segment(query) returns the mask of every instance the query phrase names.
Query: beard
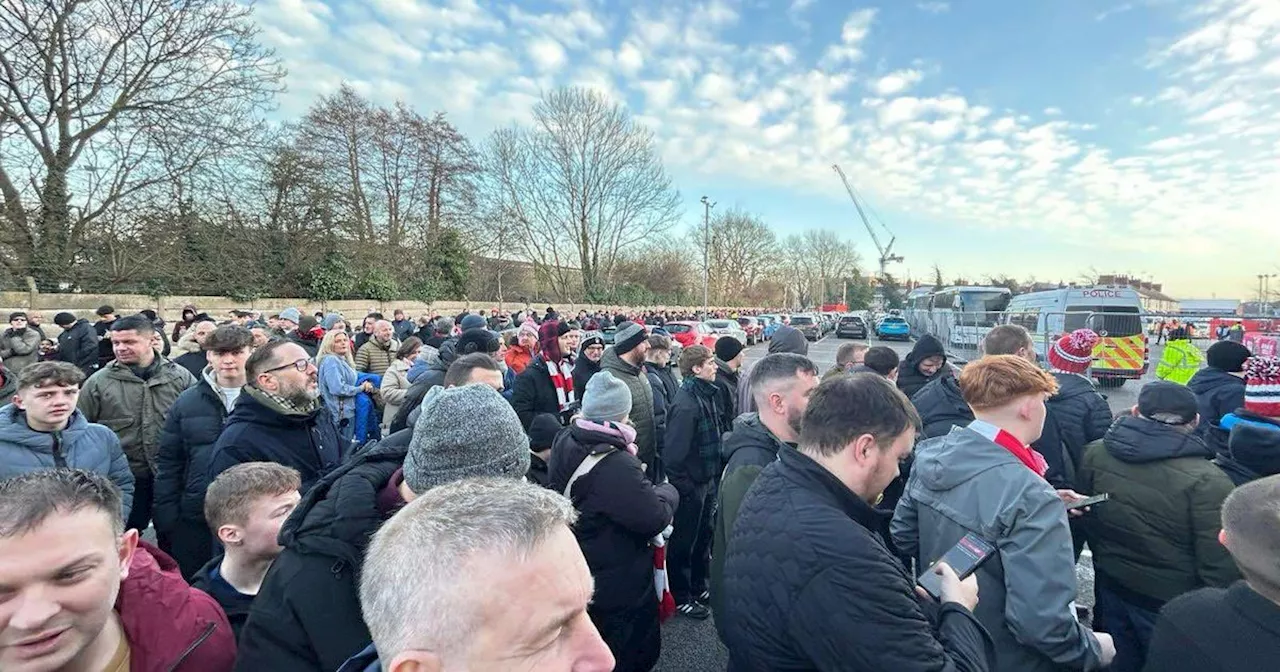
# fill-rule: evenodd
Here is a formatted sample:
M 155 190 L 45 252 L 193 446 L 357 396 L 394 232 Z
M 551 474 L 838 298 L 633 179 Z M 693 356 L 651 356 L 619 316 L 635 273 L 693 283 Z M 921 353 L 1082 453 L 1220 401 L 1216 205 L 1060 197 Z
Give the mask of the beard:
M 803 411 L 795 408 L 788 408 L 786 420 L 788 425 L 796 435 L 798 437 L 801 430 L 803 415 Z
M 287 388 L 281 390 L 281 396 L 295 406 L 304 407 L 308 406 L 315 402 L 320 396 L 320 392 L 318 386 L 314 387 L 310 385 L 302 385 L 295 388 Z

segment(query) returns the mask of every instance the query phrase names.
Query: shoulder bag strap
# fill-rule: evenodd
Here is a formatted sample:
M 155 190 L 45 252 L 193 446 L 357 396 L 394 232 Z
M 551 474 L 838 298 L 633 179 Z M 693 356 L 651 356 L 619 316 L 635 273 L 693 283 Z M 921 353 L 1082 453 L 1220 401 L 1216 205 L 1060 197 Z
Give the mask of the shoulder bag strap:
M 589 455 L 582 461 L 568 481 L 563 492 L 563 496 L 572 500 L 571 492 L 572 488 L 578 479 L 587 474 L 601 461 L 606 457 L 617 451 L 615 450 L 610 450 L 606 452 Z

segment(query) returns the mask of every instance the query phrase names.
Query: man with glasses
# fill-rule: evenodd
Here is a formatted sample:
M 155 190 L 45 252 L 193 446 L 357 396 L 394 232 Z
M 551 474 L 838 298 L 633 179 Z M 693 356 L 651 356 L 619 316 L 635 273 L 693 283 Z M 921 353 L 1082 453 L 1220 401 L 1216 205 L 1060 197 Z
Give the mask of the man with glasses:
M 246 462 L 263 461 L 273 462 L 294 468 L 301 474 L 303 493 L 323 476 L 342 463 L 346 456 L 333 422 L 329 419 L 319 396 L 317 369 L 301 346 L 287 340 L 271 341 L 254 351 L 245 364 L 247 382 L 228 417 L 214 449 L 209 468 L 209 480 L 234 465 Z

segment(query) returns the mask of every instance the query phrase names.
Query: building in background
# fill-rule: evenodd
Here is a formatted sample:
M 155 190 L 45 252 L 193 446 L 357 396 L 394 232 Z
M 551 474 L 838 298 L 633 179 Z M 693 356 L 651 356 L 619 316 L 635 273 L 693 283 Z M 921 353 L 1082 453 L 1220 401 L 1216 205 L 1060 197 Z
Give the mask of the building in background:
M 1097 285 L 1116 285 L 1130 287 L 1139 293 L 1143 312 L 1161 314 L 1178 314 L 1180 310 L 1179 301 L 1163 293 L 1161 284 L 1138 279 L 1123 275 L 1099 275 L 1097 281 Z
M 1185 316 L 1229 317 L 1241 315 L 1241 301 L 1234 299 L 1179 299 L 1179 314 Z

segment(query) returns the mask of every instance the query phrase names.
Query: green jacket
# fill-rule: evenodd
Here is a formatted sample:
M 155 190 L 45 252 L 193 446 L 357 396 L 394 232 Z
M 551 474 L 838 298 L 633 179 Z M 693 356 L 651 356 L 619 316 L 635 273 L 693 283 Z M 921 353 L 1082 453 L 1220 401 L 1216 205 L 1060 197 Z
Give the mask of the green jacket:
M 195 378 L 184 368 L 164 358 L 157 353 L 157 367 L 154 373 L 145 381 L 134 374 L 128 366 L 114 360 L 90 376 L 81 391 L 78 406 L 88 421 L 105 425 L 116 433 L 135 477 L 149 477 L 155 473 L 159 438 L 169 409 L 184 390 L 196 384 Z
M 636 430 L 637 457 L 651 470 L 656 460 L 656 436 L 653 392 L 643 365 L 635 366 L 624 360 L 616 353 L 613 347 L 608 347 L 600 361 L 601 369 L 609 371 L 626 385 L 631 393 L 632 405 L 629 421 Z M 578 391 L 579 397 L 586 391 Z
M 1096 571 L 1128 591 L 1149 599 L 1148 609 L 1192 590 L 1207 586 L 1224 587 L 1241 577 L 1235 564 L 1218 540 L 1221 503 L 1234 487 L 1228 476 L 1210 461 L 1214 453 L 1199 436 L 1141 417 L 1121 416 L 1102 440 L 1087 444 L 1077 485 L 1084 494 L 1110 493 L 1109 501 L 1096 505 L 1082 518 Z
M 728 542 L 741 505 L 748 491 L 765 467 L 777 460 L 777 454 L 785 444 L 760 422 L 758 413 L 744 413 L 735 419 L 731 431 L 725 435 L 721 452 L 722 460 L 725 465 L 717 496 L 717 513 L 714 524 L 710 573 L 711 606 L 715 615 L 718 629 L 723 621 L 723 587 L 724 564 L 728 549 Z

